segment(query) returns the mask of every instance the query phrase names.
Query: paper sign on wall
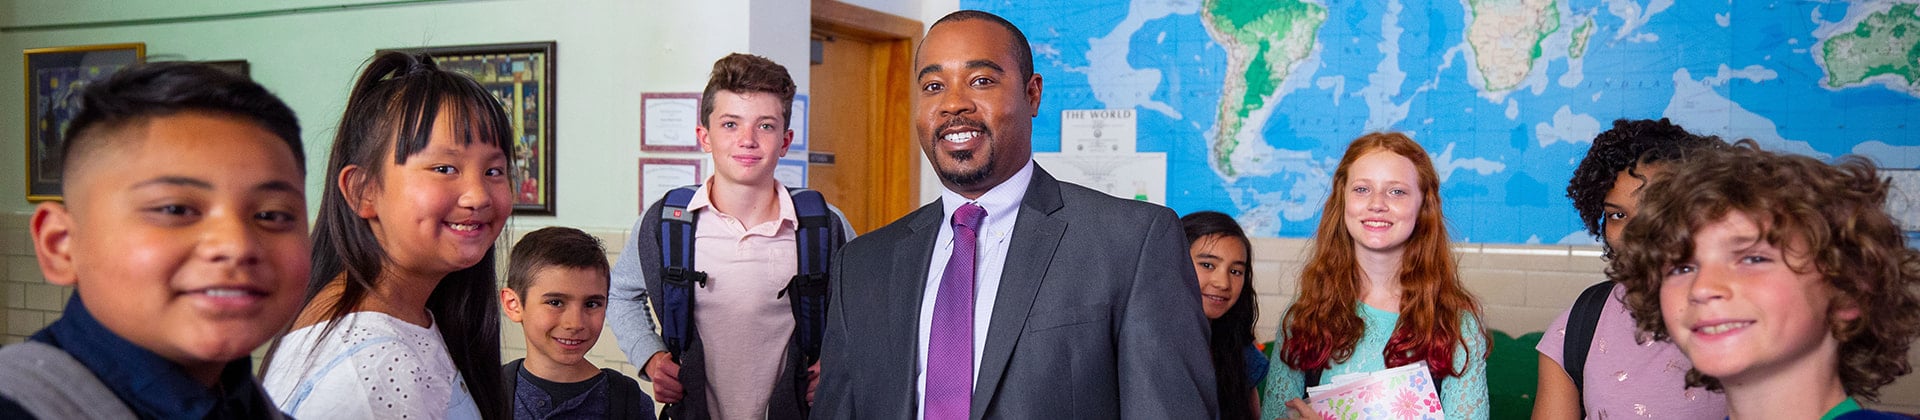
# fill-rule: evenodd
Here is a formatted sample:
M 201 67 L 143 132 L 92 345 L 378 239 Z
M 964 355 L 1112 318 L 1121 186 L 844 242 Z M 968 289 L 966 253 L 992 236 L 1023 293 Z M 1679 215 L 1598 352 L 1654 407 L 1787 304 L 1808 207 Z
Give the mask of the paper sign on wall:
M 1136 151 L 1137 135 L 1137 113 L 1132 109 L 1112 109 L 1110 110 L 1063 110 L 1061 114 L 1061 152 L 1066 154 L 1089 153 L 1119 153 Z

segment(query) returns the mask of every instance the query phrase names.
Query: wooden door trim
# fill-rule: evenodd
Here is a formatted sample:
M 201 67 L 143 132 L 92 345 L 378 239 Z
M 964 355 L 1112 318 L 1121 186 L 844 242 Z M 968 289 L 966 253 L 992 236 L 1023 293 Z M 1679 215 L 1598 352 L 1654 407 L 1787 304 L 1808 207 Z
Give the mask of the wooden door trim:
M 812 21 L 814 32 L 831 35 L 857 37 L 873 43 L 872 60 L 867 67 L 872 70 L 871 80 L 875 81 L 874 91 L 881 93 L 869 99 L 869 109 L 878 110 L 865 135 L 873 161 L 863 175 L 871 189 L 870 204 L 866 209 L 867 226 L 883 226 L 919 207 L 919 148 L 912 135 L 911 104 L 912 80 L 907 79 L 911 72 L 913 48 L 921 37 L 922 25 L 917 21 L 834 0 L 812 0 Z M 845 207 L 854 203 L 838 203 Z
M 827 30 L 861 36 L 870 39 L 883 40 L 896 38 L 917 39 L 921 36 L 922 26 L 918 21 L 835 0 L 812 0 L 812 23 L 816 30 Z

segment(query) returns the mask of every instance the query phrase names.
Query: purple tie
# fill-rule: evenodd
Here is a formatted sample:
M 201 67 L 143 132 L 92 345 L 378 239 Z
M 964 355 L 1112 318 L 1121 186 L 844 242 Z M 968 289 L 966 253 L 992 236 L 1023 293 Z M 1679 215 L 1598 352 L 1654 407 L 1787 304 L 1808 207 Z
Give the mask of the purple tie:
M 973 330 L 975 271 L 979 228 L 986 214 L 984 208 L 968 202 L 957 209 L 952 217 L 954 248 L 944 270 L 934 306 L 929 338 L 924 413 L 927 420 L 967 419 L 970 413 L 973 372 Z

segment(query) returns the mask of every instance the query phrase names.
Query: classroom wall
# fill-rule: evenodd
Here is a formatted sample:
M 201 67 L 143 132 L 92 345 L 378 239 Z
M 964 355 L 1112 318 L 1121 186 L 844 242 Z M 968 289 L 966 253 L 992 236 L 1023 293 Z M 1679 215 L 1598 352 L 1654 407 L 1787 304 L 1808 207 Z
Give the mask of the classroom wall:
M 765 55 L 787 66 L 804 92 L 808 91 L 807 38 L 810 2 L 786 0 L 711 0 L 703 2 L 594 0 L 403 1 L 335 0 L 125 2 L 104 0 L 0 0 L 0 52 L 54 46 L 141 41 L 153 59 L 198 60 L 249 59 L 254 78 L 286 99 L 303 119 L 309 164 L 309 195 L 318 196 L 328 146 L 350 82 L 364 60 L 381 48 L 557 40 L 558 215 L 513 218 L 506 240 L 547 225 L 574 226 L 601 237 L 615 259 L 639 208 L 636 160 L 641 157 L 696 157 L 700 154 L 645 154 L 638 152 L 640 92 L 698 92 L 712 61 L 729 52 L 744 51 Z M 1485 307 L 1485 326 L 1517 335 L 1543 329 L 1587 286 L 1604 278 L 1599 249 L 1589 246 L 1539 246 L 1463 243 L 1455 246 L 1463 278 Z M 22 137 L 22 96 L 20 66 L 0 66 L 0 152 L 0 221 L 0 344 L 17 343 L 55 319 L 72 290 L 42 282 L 28 235 L 29 204 L 23 200 Z M 1272 339 L 1280 314 L 1291 301 L 1307 242 L 1301 239 L 1255 238 L 1256 299 L 1263 312 L 1256 330 L 1261 341 Z M 930 23 L 958 7 L 958 0 L 848 0 L 853 4 Z M 1920 382 L 1911 375 L 1883 390 L 1883 407 L 1920 412 Z M 607 332 L 588 357 L 603 366 L 635 374 Z M 503 354 L 510 359 L 524 356 L 524 337 L 516 324 L 504 323 Z M 922 162 L 922 202 L 938 198 L 938 180 Z M 182 21 L 117 25 L 110 22 L 173 17 Z M 262 16 L 206 20 L 206 16 L 242 13 Z

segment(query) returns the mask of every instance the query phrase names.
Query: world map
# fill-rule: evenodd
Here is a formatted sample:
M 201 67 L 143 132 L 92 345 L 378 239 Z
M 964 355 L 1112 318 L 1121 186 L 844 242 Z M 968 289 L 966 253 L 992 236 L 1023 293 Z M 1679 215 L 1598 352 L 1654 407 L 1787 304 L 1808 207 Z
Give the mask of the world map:
M 1763 148 L 1831 159 L 1848 153 L 1867 156 L 1896 175 L 1920 165 L 1920 57 L 1920 1 L 1465 0 L 1448 2 L 1316 0 L 1114 0 L 1048 1 L 962 0 L 961 8 L 991 11 L 1017 24 L 1029 38 L 1045 89 L 1034 131 L 1035 152 L 1059 152 L 1062 110 L 1136 109 L 1137 151 L 1166 153 L 1166 204 L 1181 214 L 1202 210 L 1227 211 L 1258 236 L 1311 237 L 1346 143 L 1369 131 L 1407 132 L 1427 149 L 1436 164 L 1450 232 L 1458 242 L 1592 244 L 1565 195 L 1566 182 L 1596 135 L 1617 119 L 1668 118 L 1696 133 L 1757 141 Z

